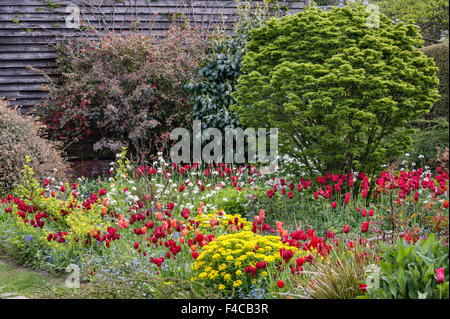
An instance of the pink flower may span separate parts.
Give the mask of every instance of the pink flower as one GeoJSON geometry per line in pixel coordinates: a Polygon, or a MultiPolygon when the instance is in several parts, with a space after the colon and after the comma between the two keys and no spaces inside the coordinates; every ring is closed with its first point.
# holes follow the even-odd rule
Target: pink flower
{"type": "Polygon", "coordinates": [[[435,269],[436,273],[436,281],[437,283],[441,283],[444,282],[445,279],[444,268],[442,267],[438,269],[435,269]]]}

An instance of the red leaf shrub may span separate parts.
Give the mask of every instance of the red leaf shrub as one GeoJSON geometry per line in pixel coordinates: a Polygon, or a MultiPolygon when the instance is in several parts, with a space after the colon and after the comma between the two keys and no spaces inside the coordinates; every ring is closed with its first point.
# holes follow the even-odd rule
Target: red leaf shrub
{"type": "Polygon", "coordinates": [[[49,96],[35,109],[43,122],[48,124],[50,137],[67,143],[94,144],[94,151],[107,150],[115,152],[127,145],[140,160],[158,151],[163,151],[169,139],[169,131],[178,126],[189,127],[192,107],[187,96],[185,85],[194,78],[205,53],[208,38],[205,33],[188,25],[177,26],[173,25],[162,38],[136,33],[125,35],[112,32],[107,34],[99,41],[82,38],[57,46],[59,79],[48,86],[49,96]]]}

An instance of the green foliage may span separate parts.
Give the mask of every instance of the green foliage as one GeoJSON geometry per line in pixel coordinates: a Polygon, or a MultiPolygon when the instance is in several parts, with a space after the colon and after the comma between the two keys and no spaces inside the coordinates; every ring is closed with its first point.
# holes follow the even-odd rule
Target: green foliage
{"type": "Polygon", "coordinates": [[[395,20],[406,22],[411,20],[419,26],[424,37],[434,40],[440,40],[442,36],[446,35],[448,36],[449,12],[449,2],[446,0],[374,0],[372,2],[380,6],[380,11],[395,20]]]}
{"type": "Polygon", "coordinates": [[[52,138],[63,141],[67,145],[73,144],[80,145],[89,152],[119,152],[123,146],[129,146],[130,152],[142,160],[167,148],[170,138],[169,133],[176,127],[189,127],[192,107],[187,98],[188,94],[184,86],[195,77],[205,52],[207,37],[202,30],[185,25],[173,25],[164,35],[164,41],[154,36],[135,32],[128,35],[109,33],[99,41],[83,38],[57,46],[58,66],[56,71],[60,76],[57,82],[49,84],[49,96],[36,108],[36,112],[49,126],[49,134],[52,138]],[[93,150],[88,149],[93,144],[93,150]]]}
{"type": "Polygon", "coordinates": [[[422,49],[422,50],[429,58],[433,58],[438,68],[437,75],[439,79],[439,93],[441,97],[434,105],[431,111],[426,117],[428,119],[434,119],[438,117],[445,117],[448,122],[449,114],[449,43],[448,41],[444,43],[428,46],[422,49]]]}
{"type": "Polygon", "coordinates": [[[266,2],[264,6],[254,8],[247,1],[243,7],[238,7],[239,14],[235,23],[232,36],[221,35],[213,43],[212,47],[208,49],[208,58],[206,62],[198,72],[199,80],[186,86],[193,92],[193,118],[202,121],[202,128],[214,127],[222,130],[228,127],[241,127],[239,121],[229,108],[235,101],[230,94],[236,90],[235,86],[240,73],[241,64],[245,50],[245,46],[249,38],[250,29],[263,26],[270,16],[279,16],[285,12],[278,5],[276,1],[266,2]]]}
{"type": "MultiPolygon", "coordinates": [[[[375,254],[366,245],[362,245],[357,243],[354,247],[343,252],[342,251],[332,250],[326,259],[318,259],[312,264],[310,269],[307,274],[296,279],[296,285],[292,292],[293,297],[320,299],[354,299],[363,296],[364,292],[360,288],[360,283],[362,283],[366,273],[374,262],[375,254]]],[[[346,242],[339,242],[339,247],[345,247],[346,242]]]]}
{"type": "Polygon", "coordinates": [[[449,298],[449,281],[448,267],[449,263],[448,246],[441,245],[432,233],[427,240],[420,239],[415,246],[407,244],[404,240],[399,240],[391,247],[384,243],[381,244],[384,250],[379,263],[380,267],[380,288],[369,289],[369,294],[374,297],[379,298],[397,299],[404,298],[411,299],[449,298]],[[445,279],[441,287],[436,282],[436,269],[441,267],[445,268],[445,279]]]}
{"type": "Polygon", "coordinates": [[[421,161],[426,162],[436,157],[436,147],[449,147],[449,135],[448,137],[449,126],[449,42],[428,46],[420,50],[425,53],[429,58],[433,58],[438,68],[437,75],[439,79],[439,93],[441,97],[434,105],[430,112],[422,116],[410,124],[417,130],[413,136],[413,142],[410,153],[410,160],[416,162],[421,161]],[[423,154],[423,159],[417,158],[423,154]]]}
{"type": "Polygon", "coordinates": [[[408,161],[419,163],[427,163],[432,159],[436,158],[437,154],[436,147],[440,148],[449,147],[449,125],[448,118],[443,117],[439,117],[431,120],[420,119],[413,122],[413,123],[417,128],[413,136],[413,143],[411,147],[410,156],[408,161]]]}
{"type": "Polygon", "coordinates": [[[423,42],[417,28],[410,24],[394,24],[385,16],[381,14],[379,28],[369,27],[366,22],[369,15],[362,6],[352,9],[345,7],[326,12],[311,7],[298,14],[270,20],[267,25],[252,31],[244,58],[236,92],[232,95],[237,103],[231,107],[245,126],[261,127],[262,126],[279,128],[280,151],[302,162],[310,171],[333,172],[354,170],[372,172],[379,169],[381,165],[403,153],[411,142],[411,131],[404,129],[409,121],[428,111],[438,98],[436,70],[433,60],[414,48],[421,46],[423,42]]]}

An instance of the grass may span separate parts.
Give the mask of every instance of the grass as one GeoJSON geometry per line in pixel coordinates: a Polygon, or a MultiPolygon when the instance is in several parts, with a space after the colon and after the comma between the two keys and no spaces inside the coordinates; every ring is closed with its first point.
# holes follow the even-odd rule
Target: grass
{"type": "Polygon", "coordinates": [[[51,288],[64,285],[63,279],[53,277],[46,274],[26,269],[16,265],[7,260],[2,259],[0,262],[0,295],[8,293],[24,296],[30,298],[40,298],[41,295],[48,291],[48,288],[51,288]]]}

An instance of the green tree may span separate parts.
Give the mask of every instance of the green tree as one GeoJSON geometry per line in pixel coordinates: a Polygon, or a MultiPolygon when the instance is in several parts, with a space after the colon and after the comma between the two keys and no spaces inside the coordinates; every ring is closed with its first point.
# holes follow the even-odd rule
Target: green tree
{"type": "Polygon", "coordinates": [[[439,40],[444,36],[448,36],[449,14],[449,0],[374,0],[372,3],[380,5],[380,11],[389,17],[394,20],[406,22],[411,20],[418,25],[421,31],[423,38],[432,42],[439,40]]]}
{"type": "Polygon", "coordinates": [[[237,103],[230,108],[238,115],[241,122],[248,127],[271,127],[279,129],[280,151],[302,162],[312,172],[363,170],[370,173],[379,169],[381,165],[403,153],[411,142],[411,131],[405,129],[408,121],[429,110],[438,97],[435,63],[414,47],[420,47],[423,42],[416,26],[409,24],[394,24],[384,15],[380,15],[379,28],[370,27],[367,23],[369,15],[363,7],[354,8],[344,7],[325,12],[315,8],[307,8],[304,12],[269,21],[268,25],[252,30],[234,97],[237,103]]]}

